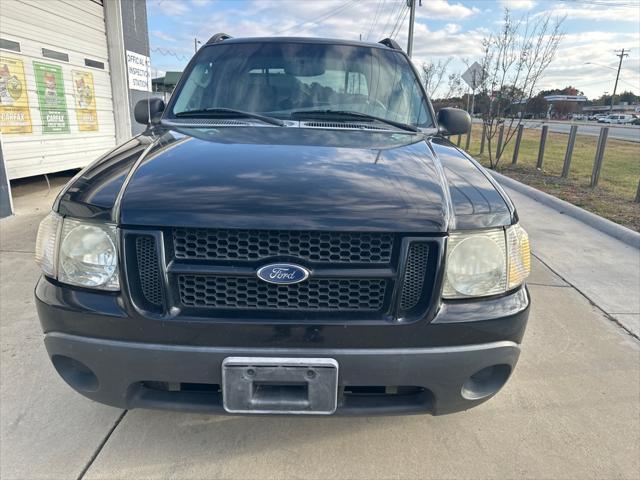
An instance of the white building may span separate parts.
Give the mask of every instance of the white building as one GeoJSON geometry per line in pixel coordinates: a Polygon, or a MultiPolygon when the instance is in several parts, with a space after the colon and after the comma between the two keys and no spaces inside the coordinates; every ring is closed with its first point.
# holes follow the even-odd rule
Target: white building
{"type": "Polygon", "coordinates": [[[126,67],[133,67],[131,58],[139,69],[141,60],[148,62],[149,54],[145,0],[1,0],[0,11],[0,185],[6,185],[7,180],[82,167],[139,130],[132,120],[133,105],[144,93],[145,87],[138,82],[131,89],[126,67]]]}

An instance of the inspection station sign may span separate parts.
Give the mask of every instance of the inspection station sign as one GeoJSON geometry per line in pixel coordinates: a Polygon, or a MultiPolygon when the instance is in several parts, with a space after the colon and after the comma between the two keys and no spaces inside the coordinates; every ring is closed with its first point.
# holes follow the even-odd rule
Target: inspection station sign
{"type": "Polygon", "coordinates": [[[127,68],[129,85],[129,89],[134,90],[151,91],[151,84],[150,57],[127,50],[126,53],[127,68]]]}

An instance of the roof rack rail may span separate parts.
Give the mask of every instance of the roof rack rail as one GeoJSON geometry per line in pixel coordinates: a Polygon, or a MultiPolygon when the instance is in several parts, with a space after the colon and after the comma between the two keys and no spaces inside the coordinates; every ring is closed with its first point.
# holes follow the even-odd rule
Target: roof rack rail
{"type": "Polygon", "coordinates": [[[390,38],[385,38],[381,40],[378,43],[386,46],[392,49],[397,50],[403,50],[400,46],[394,39],[390,38]]]}
{"type": "Polygon", "coordinates": [[[207,41],[207,45],[221,42],[228,39],[233,38],[233,37],[225,33],[220,32],[214,35],[207,41]]]}

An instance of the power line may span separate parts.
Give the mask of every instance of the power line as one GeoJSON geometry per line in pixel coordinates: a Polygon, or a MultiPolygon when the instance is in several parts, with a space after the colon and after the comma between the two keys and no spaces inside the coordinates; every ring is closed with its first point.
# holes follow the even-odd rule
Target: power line
{"type": "Polygon", "coordinates": [[[386,33],[388,28],[391,24],[391,22],[398,10],[398,6],[401,10],[404,0],[400,0],[392,6],[387,17],[387,19],[384,26],[382,30],[382,36],[385,36],[386,33]]]}
{"type": "Polygon", "coordinates": [[[277,36],[293,29],[299,28],[305,25],[311,25],[316,24],[329,18],[345,10],[358,1],[356,0],[349,0],[335,9],[331,9],[317,17],[300,23],[292,26],[277,32],[273,35],[277,36]]]}
{"type": "Polygon", "coordinates": [[[404,11],[404,7],[401,7],[398,11],[396,17],[393,27],[389,36],[391,38],[393,37],[401,18],[404,11]]]}
{"type": "Polygon", "coordinates": [[[399,33],[401,28],[408,13],[410,9],[408,6],[401,11],[401,15],[399,15],[398,20],[399,20],[394,27],[394,30],[393,30],[390,38],[395,39],[399,33]]]}
{"type": "Polygon", "coordinates": [[[379,15],[382,11],[384,9],[384,5],[386,2],[386,0],[379,0],[377,6],[375,13],[375,15],[366,35],[365,40],[368,40],[377,22],[379,15]]]}

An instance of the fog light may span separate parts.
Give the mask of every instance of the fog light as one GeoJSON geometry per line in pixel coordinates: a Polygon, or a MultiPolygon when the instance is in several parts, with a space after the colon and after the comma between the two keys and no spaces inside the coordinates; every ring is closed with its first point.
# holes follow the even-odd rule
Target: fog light
{"type": "Polygon", "coordinates": [[[73,388],[79,391],[86,392],[93,392],[97,390],[99,382],[96,375],[90,368],[83,363],[73,358],[61,355],[53,355],[51,359],[56,370],[61,377],[73,388]]]}
{"type": "Polygon", "coordinates": [[[504,364],[500,364],[484,368],[473,374],[464,384],[462,388],[462,396],[469,400],[477,400],[497,393],[507,381],[511,372],[511,366],[504,364]]]}

